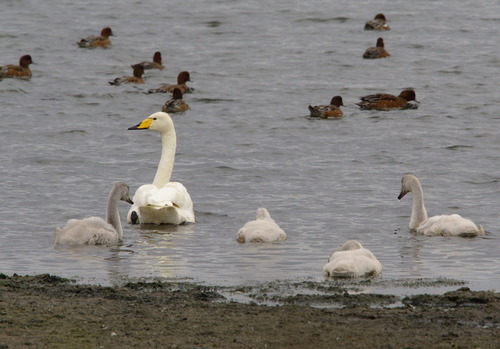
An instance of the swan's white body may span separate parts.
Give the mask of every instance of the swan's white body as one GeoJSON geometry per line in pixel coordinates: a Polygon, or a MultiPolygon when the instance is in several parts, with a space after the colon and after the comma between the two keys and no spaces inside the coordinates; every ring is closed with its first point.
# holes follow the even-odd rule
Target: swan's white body
{"type": "Polygon", "coordinates": [[[100,217],[92,217],[81,219],[70,219],[63,228],[56,228],[55,235],[55,243],[62,245],[112,245],[117,243],[122,239],[123,235],[118,208],[118,201],[121,200],[132,203],[129,197],[129,189],[128,185],[122,182],[118,182],[113,187],[108,198],[106,213],[106,221],[100,217]]]}
{"type": "Polygon", "coordinates": [[[323,275],[326,277],[349,278],[354,277],[375,276],[381,273],[382,269],[382,265],[377,259],[369,250],[364,248],[360,243],[355,240],[347,240],[340,249],[334,252],[330,257],[327,264],[323,268],[323,275]]]}
{"type": "Polygon", "coordinates": [[[403,176],[401,183],[401,192],[397,199],[402,199],[407,193],[412,192],[413,196],[412,212],[409,225],[410,230],[418,234],[429,236],[460,236],[465,237],[484,236],[484,230],[481,225],[477,225],[469,219],[464,218],[457,214],[447,215],[439,215],[428,218],[424,203],[423,191],[420,183],[417,177],[411,174],[407,174],[403,176]]]}
{"type": "Polygon", "coordinates": [[[127,218],[127,223],[140,224],[173,224],[177,225],[185,223],[194,223],[195,219],[191,197],[184,186],[178,182],[170,182],[175,157],[176,145],[176,135],[174,125],[169,115],[163,112],[158,112],[151,115],[136,126],[130,127],[129,130],[143,129],[147,129],[159,132],[161,134],[162,146],[162,154],[155,177],[152,184],[145,184],[138,188],[133,198],[134,203],[128,213],[127,218]]]}
{"type": "Polygon", "coordinates": [[[256,219],[252,221],[247,222],[244,226],[240,228],[237,234],[237,241],[241,243],[250,242],[268,242],[286,239],[286,234],[270,216],[269,212],[264,208],[258,208],[256,214],[256,219]]]}

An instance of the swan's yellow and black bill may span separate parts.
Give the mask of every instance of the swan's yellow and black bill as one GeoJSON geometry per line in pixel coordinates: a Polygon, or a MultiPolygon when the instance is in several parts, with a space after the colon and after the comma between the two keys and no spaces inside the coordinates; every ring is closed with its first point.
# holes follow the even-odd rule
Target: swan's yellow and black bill
{"type": "Polygon", "coordinates": [[[134,126],[128,128],[128,130],[144,129],[148,129],[150,126],[153,120],[152,118],[146,118],[138,124],[134,126]]]}

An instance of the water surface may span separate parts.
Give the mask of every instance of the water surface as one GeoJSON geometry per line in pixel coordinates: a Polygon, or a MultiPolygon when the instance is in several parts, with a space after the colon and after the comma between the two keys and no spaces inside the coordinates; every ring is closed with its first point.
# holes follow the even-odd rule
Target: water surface
{"type": "MultiPolygon", "coordinates": [[[[61,0],[41,3],[24,0],[0,2],[0,64],[16,63],[22,54],[31,54],[35,62],[32,81],[0,80],[2,209],[0,213],[0,272],[24,274],[50,273],[92,283],[113,284],[129,279],[163,277],[215,284],[233,285],[280,280],[309,280],[324,282],[320,272],[330,253],[348,239],[357,239],[377,256],[384,268],[377,291],[390,289],[385,282],[394,282],[403,293],[414,291],[397,280],[461,280],[473,289],[499,289],[499,164],[500,150],[497,80],[500,65],[498,39],[500,2],[460,0],[451,8],[446,2],[422,1],[411,7],[404,1],[361,2],[339,1],[292,1],[267,4],[264,11],[258,1],[217,1],[205,4],[194,1],[122,1],[119,7],[95,1],[76,2],[61,0]],[[185,226],[124,226],[124,244],[116,247],[53,248],[53,230],[70,219],[104,215],[106,197],[114,182],[125,181],[134,189],[153,180],[161,147],[158,134],[126,130],[160,108],[169,96],[146,94],[147,90],[175,80],[180,70],[190,70],[195,92],[184,97],[192,109],[183,115],[173,115],[179,140],[173,179],[184,183],[194,200],[197,224],[185,226]],[[408,231],[411,195],[398,202],[401,176],[410,171],[422,180],[429,215],[457,212],[485,226],[487,237],[472,239],[412,236],[408,231]],[[235,239],[238,228],[254,217],[257,206],[266,208],[288,234],[288,241],[270,244],[238,244],[235,239]],[[355,105],[361,95],[378,92],[399,93],[404,88],[415,88],[420,109],[388,112],[362,111],[355,105]],[[131,73],[130,64],[149,59],[157,49],[162,52],[166,70],[148,72],[143,86],[109,86],[107,81],[131,73]],[[314,120],[307,117],[309,104],[327,104],[337,93],[343,97],[345,117],[339,120],[314,120]],[[106,25],[115,32],[112,49],[82,50],[74,43],[82,37],[98,33],[106,25]],[[391,58],[379,60],[362,60],[362,53],[382,35],[391,58]],[[393,30],[382,33],[363,31],[364,22],[384,11],[393,30]]],[[[120,207],[124,221],[128,206],[123,203],[120,207]]],[[[431,287],[424,291],[441,291],[431,287]]]]}

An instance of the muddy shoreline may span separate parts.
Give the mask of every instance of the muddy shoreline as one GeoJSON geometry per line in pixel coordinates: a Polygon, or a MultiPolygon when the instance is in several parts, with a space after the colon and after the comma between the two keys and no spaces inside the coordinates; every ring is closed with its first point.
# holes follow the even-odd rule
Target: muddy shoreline
{"type": "Polygon", "coordinates": [[[228,300],[224,287],[210,287],[189,283],[151,281],[147,282],[132,282],[119,287],[107,287],[77,284],[67,279],[49,275],[24,276],[0,274],[0,348],[249,348],[497,348],[500,340],[500,293],[488,291],[472,291],[466,287],[459,287],[455,290],[438,295],[417,295],[408,297],[374,294],[352,294],[340,287],[321,294],[298,294],[281,298],[273,296],[277,306],[260,305],[256,303],[242,303],[228,300]],[[330,307],[312,307],[310,302],[334,305],[330,307]]]}

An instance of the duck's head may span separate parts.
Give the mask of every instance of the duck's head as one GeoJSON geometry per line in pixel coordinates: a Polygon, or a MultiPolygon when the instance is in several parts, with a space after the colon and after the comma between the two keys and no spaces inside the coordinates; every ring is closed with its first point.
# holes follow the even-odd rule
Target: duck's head
{"type": "Polygon", "coordinates": [[[334,96],[331,100],[330,105],[334,105],[338,107],[343,106],[343,101],[341,96],[334,96]]]}
{"type": "Polygon", "coordinates": [[[30,64],[34,64],[34,63],[31,56],[29,55],[24,55],[20,57],[20,66],[26,67],[30,65],[30,64]]]}
{"type": "Polygon", "coordinates": [[[191,81],[190,78],[190,73],[187,71],[181,71],[178,75],[177,81],[178,79],[178,84],[184,84],[189,81],[191,81]]]}
{"type": "Polygon", "coordinates": [[[404,90],[400,93],[399,97],[403,98],[408,101],[414,101],[416,100],[416,96],[415,91],[411,89],[406,89],[408,90],[404,90]]]}
{"type": "Polygon", "coordinates": [[[114,35],[110,27],[106,27],[101,30],[101,36],[106,37],[104,38],[108,38],[110,36],[114,36],[114,35]]]}

